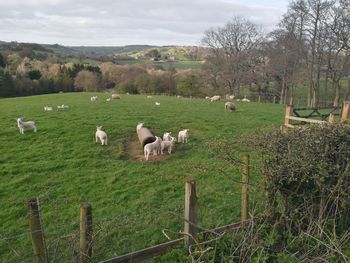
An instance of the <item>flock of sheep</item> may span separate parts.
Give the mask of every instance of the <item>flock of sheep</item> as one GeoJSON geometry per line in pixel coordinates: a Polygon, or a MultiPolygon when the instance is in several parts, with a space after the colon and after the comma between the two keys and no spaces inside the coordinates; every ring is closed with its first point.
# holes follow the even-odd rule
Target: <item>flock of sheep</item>
{"type": "MultiPolygon", "coordinates": [[[[146,160],[148,160],[151,153],[154,155],[163,154],[166,149],[170,155],[176,142],[187,143],[189,129],[179,131],[177,139],[171,136],[171,132],[167,132],[163,134],[163,139],[159,137],[155,136],[156,140],[154,142],[146,144],[144,147],[144,155],[146,160]]],[[[35,133],[37,130],[37,128],[34,121],[25,121],[21,118],[17,118],[17,125],[19,129],[20,134],[24,134],[24,129],[33,129],[35,133]]],[[[100,139],[101,145],[107,145],[108,141],[107,134],[106,132],[102,130],[102,126],[97,126],[95,136],[96,144],[100,139]]],[[[235,111],[237,106],[232,102],[225,102],[225,111],[235,111]]],[[[215,96],[211,97],[205,97],[212,102],[221,100],[221,96],[215,96]]],[[[63,104],[57,106],[57,110],[64,110],[69,108],[69,106],[63,104]]],[[[112,99],[120,99],[120,96],[117,94],[112,94],[111,98],[107,98],[106,101],[110,101],[112,99]]],[[[44,111],[52,111],[54,107],[48,106],[44,106],[44,111]]],[[[92,103],[98,100],[98,96],[92,96],[90,99],[92,103]]],[[[227,95],[226,99],[234,100],[234,95],[227,95]]],[[[137,131],[143,127],[143,123],[139,123],[137,126],[137,131]]],[[[240,101],[246,102],[250,102],[250,100],[245,97],[240,101]]],[[[155,105],[159,106],[161,104],[156,101],[155,105]]],[[[152,98],[152,96],[147,96],[147,98],[152,98]]]]}
{"type": "MultiPolygon", "coordinates": [[[[153,154],[154,155],[163,154],[166,149],[170,155],[171,154],[176,142],[187,143],[188,141],[189,134],[189,130],[188,129],[184,129],[184,130],[179,131],[177,141],[176,138],[171,136],[171,132],[167,132],[163,134],[163,139],[157,136],[155,136],[155,141],[144,145],[144,156],[147,161],[149,160],[149,157],[152,152],[153,154]]],[[[138,133],[143,127],[144,129],[144,123],[139,123],[136,128],[136,129],[138,133]]]]}

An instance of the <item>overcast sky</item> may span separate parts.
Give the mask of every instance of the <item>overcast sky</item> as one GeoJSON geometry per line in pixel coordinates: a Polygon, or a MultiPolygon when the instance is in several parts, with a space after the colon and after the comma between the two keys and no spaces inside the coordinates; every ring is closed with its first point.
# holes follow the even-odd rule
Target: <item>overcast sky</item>
{"type": "Polygon", "coordinates": [[[235,15],[245,17],[258,24],[262,24],[264,31],[269,31],[274,28],[287,8],[289,0],[267,0],[263,1],[253,0],[127,0],[6,0],[0,0],[0,40],[11,41],[70,45],[101,46],[116,46],[136,44],[165,45],[198,45],[206,29],[223,25],[235,15]]]}

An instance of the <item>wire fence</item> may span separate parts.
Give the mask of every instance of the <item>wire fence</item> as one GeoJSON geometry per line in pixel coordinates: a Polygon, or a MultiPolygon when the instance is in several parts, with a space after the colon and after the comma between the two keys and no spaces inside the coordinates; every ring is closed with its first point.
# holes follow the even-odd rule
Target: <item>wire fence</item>
{"type": "MultiPolygon", "coordinates": [[[[92,254],[91,261],[96,262],[141,249],[184,237],[183,231],[184,227],[184,214],[185,206],[183,200],[173,207],[156,207],[152,209],[139,207],[134,210],[109,212],[107,216],[102,216],[107,209],[102,207],[92,207],[92,254]]],[[[42,217],[41,225],[45,239],[45,244],[50,262],[79,262],[80,250],[80,229],[79,206],[84,200],[76,196],[53,197],[48,189],[46,194],[39,196],[40,204],[40,213],[42,217]]],[[[242,192],[240,188],[243,182],[239,179],[233,179],[231,186],[215,189],[211,192],[203,192],[198,197],[198,220],[197,225],[199,229],[212,229],[235,222],[240,221],[242,192]]],[[[3,200],[3,205],[13,207],[12,211],[16,216],[16,221],[2,220],[5,224],[1,227],[0,238],[0,262],[32,262],[34,257],[31,238],[33,234],[28,225],[28,206],[27,201],[10,200],[3,200]],[[16,228],[9,227],[15,223],[16,228]],[[11,232],[6,230],[11,228],[11,232]]],[[[251,197],[258,191],[258,186],[253,183],[249,184],[249,189],[251,197]]],[[[257,200],[252,197],[250,213],[255,213],[257,200]]],[[[114,211],[112,199],[110,204],[104,200],[104,204],[110,211],[114,211]]],[[[211,239],[215,243],[219,236],[215,234],[211,239]]],[[[251,165],[250,169],[256,169],[255,165],[251,165]]]]}

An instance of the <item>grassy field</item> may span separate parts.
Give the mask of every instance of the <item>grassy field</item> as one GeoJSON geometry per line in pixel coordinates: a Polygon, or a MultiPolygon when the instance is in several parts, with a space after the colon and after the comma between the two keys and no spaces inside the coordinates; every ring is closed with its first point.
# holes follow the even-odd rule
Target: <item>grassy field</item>
{"type": "MultiPolygon", "coordinates": [[[[39,197],[48,250],[51,258],[55,256],[56,262],[66,262],[77,254],[68,254],[67,250],[77,251],[79,224],[79,206],[84,200],[92,204],[93,211],[95,239],[93,257],[93,262],[166,241],[161,229],[169,229],[168,234],[173,238],[180,237],[175,233],[182,229],[182,220],[167,212],[174,211],[183,215],[184,183],[192,178],[197,181],[197,193],[199,200],[199,221],[203,227],[213,227],[234,222],[240,219],[240,185],[236,182],[240,180],[239,172],[210,157],[206,143],[217,138],[225,138],[234,142],[239,135],[254,133],[258,128],[282,125],[284,107],[278,105],[237,102],[238,112],[224,113],[224,102],[211,103],[203,99],[177,99],[173,97],[156,97],[147,100],[145,96],[122,95],[121,100],[106,102],[108,94],[100,93],[98,102],[90,102],[90,98],[94,93],[69,93],[0,100],[0,200],[1,204],[0,219],[0,262],[32,261],[31,243],[28,232],[25,201],[32,197],[39,197]],[[174,135],[182,128],[190,129],[189,143],[176,146],[175,154],[166,160],[159,162],[141,162],[130,159],[126,151],[126,145],[135,132],[135,126],[141,121],[158,136],[170,130],[174,135]],[[18,117],[36,121],[39,132],[26,131],[24,135],[20,135],[15,123],[18,117]],[[95,127],[101,124],[109,136],[109,146],[103,146],[94,142],[95,127]],[[57,111],[56,106],[64,103],[70,107],[68,111],[57,111]],[[54,106],[54,112],[43,112],[43,105],[54,106]],[[155,106],[154,101],[159,101],[161,106],[155,106]]],[[[170,253],[170,257],[177,258],[179,262],[186,262],[186,257],[181,261],[181,251],[170,253]]],[[[259,181],[259,174],[252,168],[252,182],[259,181]]],[[[259,192],[250,195],[252,199],[259,198],[259,192]]]]}

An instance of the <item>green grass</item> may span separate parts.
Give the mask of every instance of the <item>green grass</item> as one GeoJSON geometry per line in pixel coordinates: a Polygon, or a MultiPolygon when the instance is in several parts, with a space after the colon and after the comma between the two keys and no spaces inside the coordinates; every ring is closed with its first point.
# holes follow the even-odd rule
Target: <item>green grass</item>
{"type": "MultiPolygon", "coordinates": [[[[269,126],[278,126],[282,124],[284,107],[278,105],[237,102],[238,111],[233,113],[224,113],[224,102],[212,103],[202,99],[177,99],[173,97],[156,97],[147,100],[145,96],[123,95],[121,100],[106,102],[107,94],[99,93],[99,102],[93,103],[89,100],[94,93],[59,94],[7,99],[0,99],[0,200],[1,204],[0,219],[0,262],[16,262],[22,257],[26,263],[32,259],[31,243],[28,232],[25,201],[30,198],[40,196],[41,210],[50,257],[60,255],[59,262],[67,262],[71,257],[65,252],[70,244],[77,244],[78,236],[66,236],[72,233],[77,234],[79,229],[79,204],[87,200],[93,206],[94,232],[99,233],[94,244],[94,261],[101,260],[162,242],[167,241],[161,230],[167,228],[171,237],[178,238],[177,232],[182,229],[182,222],[175,215],[171,215],[166,211],[176,211],[183,215],[184,183],[193,178],[197,181],[197,193],[199,200],[199,223],[206,228],[236,222],[240,216],[240,186],[236,181],[240,180],[239,172],[210,157],[205,143],[216,138],[223,138],[235,141],[240,135],[253,133],[259,128],[269,126]],[[135,161],[128,158],[124,146],[130,136],[135,133],[135,128],[138,122],[144,122],[157,136],[171,130],[175,136],[180,129],[186,128],[190,129],[190,139],[188,144],[176,145],[176,154],[164,161],[151,163],[135,161]],[[16,126],[17,117],[36,121],[38,128],[37,134],[27,129],[24,135],[20,135],[16,126]],[[109,136],[109,145],[104,147],[93,142],[96,125],[102,125],[109,136]],[[63,103],[71,107],[66,111],[57,111],[56,106],[63,103]],[[54,105],[54,112],[43,112],[43,105],[54,105]],[[229,176],[223,175],[217,168],[223,169],[229,176]],[[162,104],[158,107],[154,105],[155,100],[162,104]],[[57,245],[58,238],[65,236],[57,245]],[[18,256],[11,249],[16,249],[18,256]]],[[[260,179],[256,170],[252,169],[252,182],[256,182],[260,179]]],[[[254,192],[251,197],[259,198],[254,192]]]]}

